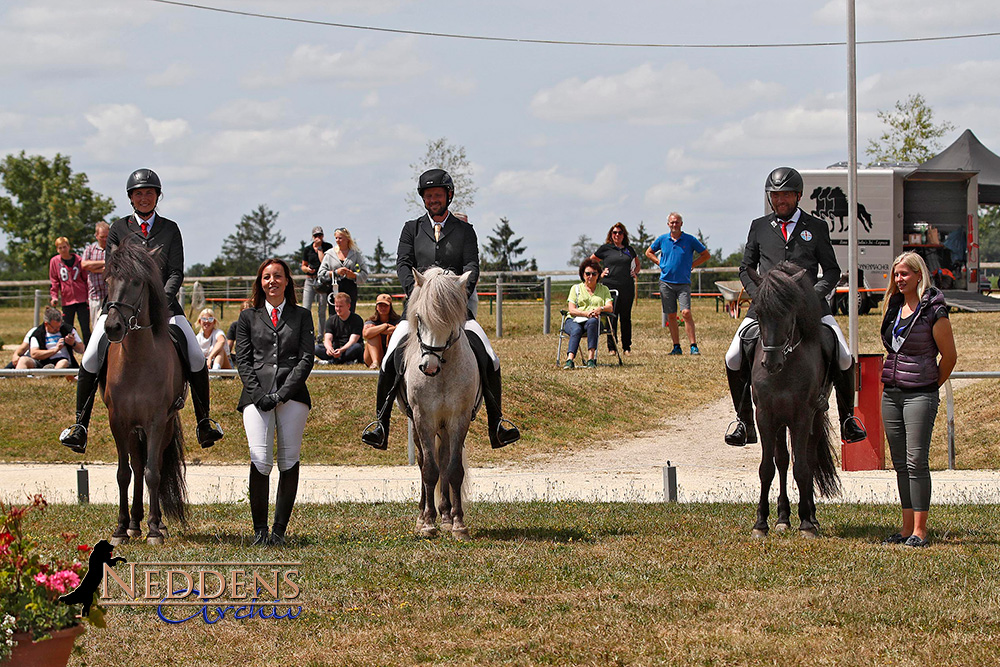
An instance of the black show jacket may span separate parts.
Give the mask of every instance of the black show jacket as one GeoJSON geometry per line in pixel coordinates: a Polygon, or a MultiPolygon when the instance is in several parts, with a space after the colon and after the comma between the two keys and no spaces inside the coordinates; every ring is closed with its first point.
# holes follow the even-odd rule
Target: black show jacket
{"type": "Polygon", "coordinates": [[[419,218],[405,223],[400,236],[397,252],[397,274],[408,298],[411,294],[415,284],[413,269],[421,271],[434,266],[449,270],[460,275],[470,270],[471,275],[467,285],[467,293],[471,296],[477,284],[479,275],[479,252],[477,236],[472,225],[449,214],[443,227],[440,242],[434,239],[434,226],[428,213],[419,218]]]}
{"type": "Polygon", "coordinates": [[[240,411],[269,393],[277,376],[277,392],[281,401],[296,400],[312,407],[306,382],[314,363],[313,351],[315,345],[313,320],[310,311],[286,302],[275,329],[265,307],[243,309],[237,322],[235,355],[239,374],[244,386],[238,405],[240,411]]]}
{"type": "MultiPolygon", "coordinates": [[[[149,249],[160,249],[157,259],[162,274],[170,315],[186,315],[176,298],[184,278],[184,254],[182,237],[178,225],[174,222],[157,214],[148,237],[143,236],[136,215],[121,218],[113,223],[110,228],[106,245],[106,265],[111,259],[114,247],[120,245],[128,238],[141,243],[149,249]]],[[[102,312],[107,313],[106,303],[102,312]]]]}

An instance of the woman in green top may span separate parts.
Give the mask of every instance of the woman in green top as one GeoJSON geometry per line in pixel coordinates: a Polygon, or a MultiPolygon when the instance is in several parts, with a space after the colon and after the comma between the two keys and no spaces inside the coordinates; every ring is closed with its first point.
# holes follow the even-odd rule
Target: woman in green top
{"type": "Polygon", "coordinates": [[[597,367],[595,358],[599,335],[601,315],[613,312],[613,301],[609,288],[597,282],[601,272],[600,262],[592,258],[587,258],[580,265],[579,272],[582,282],[571,288],[568,299],[568,312],[570,316],[565,320],[564,331],[569,335],[568,356],[564,365],[564,369],[573,369],[575,365],[574,360],[584,333],[586,332],[588,348],[587,367],[597,367]]]}

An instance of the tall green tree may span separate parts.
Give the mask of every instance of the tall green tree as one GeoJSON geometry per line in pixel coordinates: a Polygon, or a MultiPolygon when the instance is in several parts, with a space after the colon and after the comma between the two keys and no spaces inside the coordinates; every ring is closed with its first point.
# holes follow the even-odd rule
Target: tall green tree
{"type": "Polygon", "coordinates": [[[380,237],[377,237],[377,241],[372,254],[368,258],[368,267],[370,273],[392,273],[395,269],[396,261],[394,256],[386,250],[380,237]]]}
{"type": "Polygon", "coordinates": [[[219,262],[225,267],[226,273],[233,275],[254,275],[263,260],[275,256],[278,248],[285,243],[285,236],[275,228],[278,214],[262,203],[252,212],[242,216],[234,233],[225,238],[222,248],[222,253],[213,264],[219,262]]]}
{"type": "Polygon", "coordinates": [[[591,256],[597,247],[592,239],[587,234],[583,234],[578,237],[577,241],[572,244],[571,249],[571,255],[566,264],[575,269],[579,267],[583,260],[591,256]]]}
{"type": "Polygon", "coordinates": [[[482,248],[482,270],[509,272],[525,270],[528,265],[528,260],[517,260],[519,256],[524,254],[526,250],[523,244],[523,237],[514,238],[514,233],[507,218],[501,217],[498,225],[494,227],[492,234],[488,236],[485,244],[482,248]]]}
{"type": "Polygon", "coordinates": [[[979,253],[981,262],[1000,262],[1000,206],[990,205],[979,207],[979,253]]]}
{"type": "Polygon", "coordinates": [[[54,240],[61,236],[67,237],[74,249],[79,250],[93,238],[94,225],[111,213],[114,207],[112,200],[94,192],[88,185],[88,177],[82,172],[74,173],[70,167],[70,157],[57,154],[51,161],[42,156],[29,156],[22,150],[19,155],[9,154],[0,163],[0,184],[7,193],[0,197],[0,229],[7,234],[7,245],[10,261],[26,268],[31,274],[47,274],[48,259],[55,254],[54,240]]]}
{"type": "Polygon", "coordinates": [[[888,161],[893,162],[911,162],[922,163],[933,157],[941,149],[939,138],[956,128],[950,122],[934,123],[932,107],[928,106],[922,95],[918,93],[912,95],[902,102],[897,101],[893,110],[887,111],[879,110],[877,115],[888,127],[877,140],[870,140],[866,152],[872,162],[888,161]]]}
{"type": "Polygon", "coordinates": [[[646,229],[643,221],[640,221],[639,225],[635,233],[635,237],[630,239],[631,244],[638,254],[640,259],[640,268],[645,269],[656,268],[656,265],[645,256],[645,250],[650,247],[656,236],[651,235],[646,229]]]}
{"type": "Polygon", "coordinates": [[[455,188],[454,197],[450,208],[454,211],[469,211],[474,206],[476,189],[472,175],[472,168],[463,146],[449,144],[446,137],[428,141],[425,155],[410,165],[413,175],[414,188],[410,189],[406,197],[408,208],[414,211],[424,211],[424,204],[416,192],[416,184],[420,174],[428,170],[438,168],[446,170],[454,181],[455,188]]]}

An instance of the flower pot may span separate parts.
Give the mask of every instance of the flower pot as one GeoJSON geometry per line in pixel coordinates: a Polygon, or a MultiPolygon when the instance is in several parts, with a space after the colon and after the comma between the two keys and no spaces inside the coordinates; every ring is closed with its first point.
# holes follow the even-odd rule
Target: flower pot
{"type": "Polygon", "coordinates": [[[1,664],[22,667],[63,667],[67,664],[73,648],[76,637],[86,631],[83,624],[52,632],[50,639],[35,642],[30,639],[30,635],[26,633],[14,633],[13,638],[17,643],[8,661],[1,664]]]}

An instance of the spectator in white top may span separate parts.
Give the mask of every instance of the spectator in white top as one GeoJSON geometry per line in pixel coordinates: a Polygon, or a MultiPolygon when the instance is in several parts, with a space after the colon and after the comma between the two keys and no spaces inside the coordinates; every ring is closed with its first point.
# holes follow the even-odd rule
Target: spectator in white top
{"type": "Polygon", "coordinates": [[[200,346],[210,369],[231,369],[232,365],[229,355],[229,350],[226,335],[219,326],[212,309],[206,308],[200,312],[198,323],[199,327],[196,336],[196,340],[200,346]]]}
{"type": "Polygon", "coordinates": [[[78,366],[72,353],[83,354],[85,347],[76,330],[63,323],[63,315],[56,308],[48,307],[45,310],[44,323],[33,331],[29,344],[30,355],[19,358],[18,368],[42,368],[46,367],[65,368],[78,366]]]}

